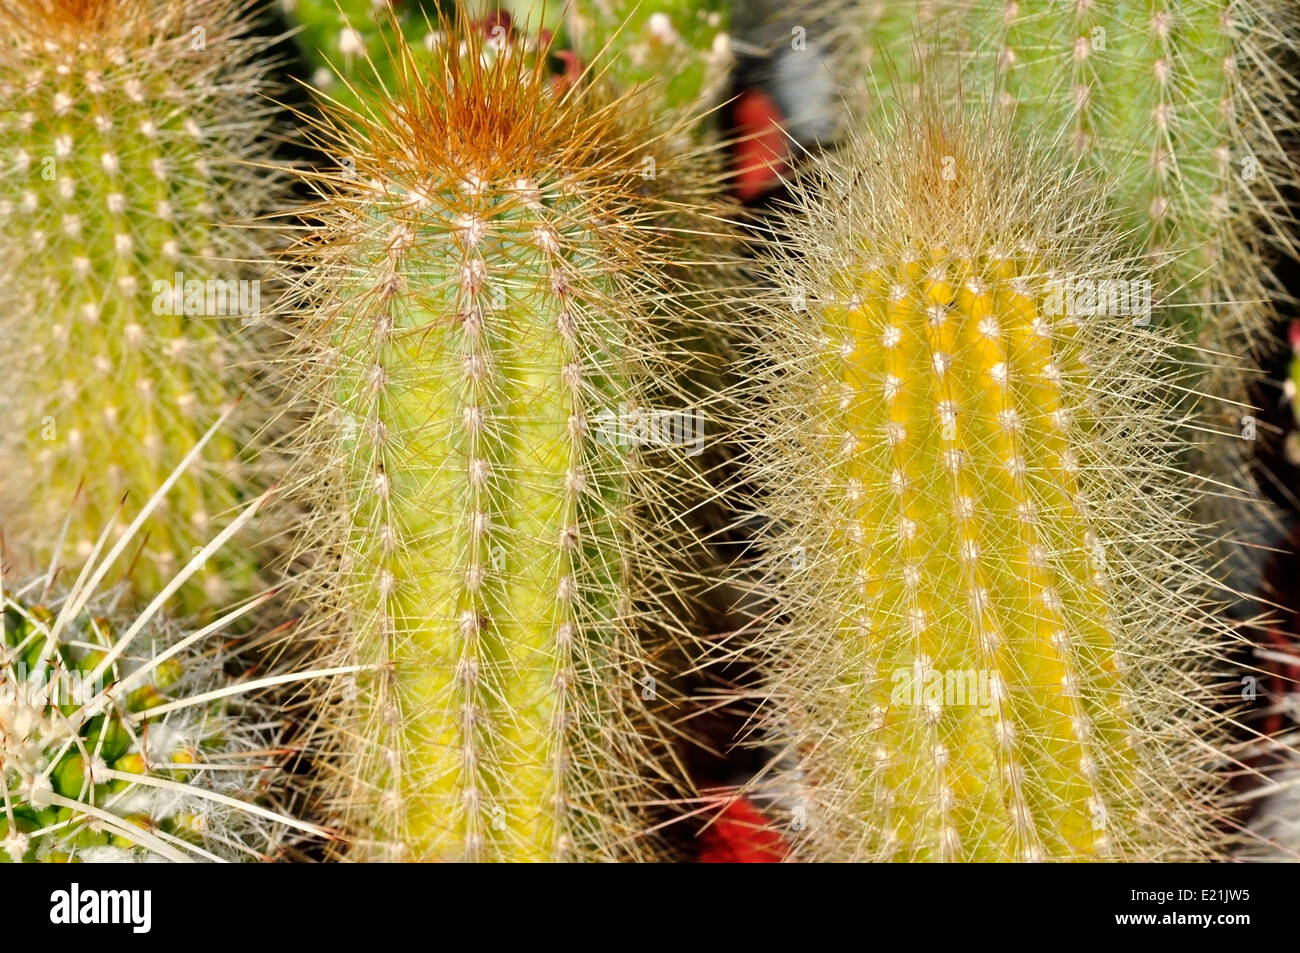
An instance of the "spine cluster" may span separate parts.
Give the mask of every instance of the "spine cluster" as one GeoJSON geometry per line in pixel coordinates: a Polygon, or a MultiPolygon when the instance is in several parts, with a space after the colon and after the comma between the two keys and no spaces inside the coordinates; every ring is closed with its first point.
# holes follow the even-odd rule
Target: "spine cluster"
{"type": "MultiPolygon", "coordinates": [[[[0,156],[0,281],[12,306],[0,319],[0,337],[12,344],[9,383],[0,401],[6,462],[0,481],[7,525],[40,562],[57,555],[73,566],[83,558],[124,497],[146,500],[218,415],[249,394],[211,446],[209,461],[186,476],[150,528],[150,545],[132,576],[141,593],[155,591],[208,540],[212,526],[249,495],[257,372],[250,343],[264,318],[260,274],[242,263],[265,258],[257,231],[232,225],[276,203],[276,177],[242,164],[267,157],[267,109],[255,97],[267,87],[242,6],[227,0],[74,3],[55,0],[8,0],[0,6],[0,131],[5,143],[0,156]],[[49,534],[76,499],[80,506],[62,542],[49,534]]],[[[229,554],[200,573],[186,594],[188,608],[196,609],[250,592],[257,560],[245,549],[229,554]]]]}

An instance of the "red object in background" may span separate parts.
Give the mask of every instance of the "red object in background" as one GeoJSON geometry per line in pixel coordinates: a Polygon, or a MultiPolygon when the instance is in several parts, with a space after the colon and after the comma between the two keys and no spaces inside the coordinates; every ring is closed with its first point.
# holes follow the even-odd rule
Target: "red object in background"
{"type": "Polygon", "coordinates": [[[561,96],[577,84],[584,74],[586,69],[584,62],[576,53],[570,50],[557,49],[553,46],[555,41],[554,32],[543,29],[538,32],[538,43],[540,48],[548,53],[547,55],[563,64],[563,70],[555,75],[552,81],[554,91],[561,96]]]}
{"type": "Polygon", "coordinates": [[[697,859],[701,863],[776,863],[786,859],[788,849],[781,835],[773,830],[771,820],[747,799],[742,797],[727,802],[719,815],[700,835],[701,846],[697,859]]]}
{"type": "Polygon", "coordinates": [[[506,10],[496,9],[475,23],[480,26],[489,39],[511,39],[514,35],[513,16],[506,10]]]}
{"type": "Polygon", "coordinates": [[[555,76],[553,81],[556,92],[562,95],[575,85],[582,78],[585,68],[582,60],[576,53],[566,50],[555,50],[550,54],[564,64],[563,72],[555,76]]]}
{"type": "Polygon", "coordinates": [[[782,173],[789,167],[790,152],[788,139],[782,127],[783,113],[772,98],[759,89],[748,89],[737,98],[733,107],[733,121],[740,139],[735,146],[733,163],[735,194],[743,202],[752,201],[780,183],[782,173]]]}
{"type": "MultiPolygon", "coordinates": [[[[1300,686],[1300,665],[1284,663],[1270,659],[1264,662],[1262,666],[1269,674],[1269,698],[1279,700],[1288,699],[1289,694],[1300,686]]],[[[1276,650],[1284,655],[1293,656],[1296,646],[1293,640],[1285,633],[1276,629],[1268,629],[1267,640],[1276,650]]],[[[1273,711],[1267,716],[1262,730],[1265,735],[1271,737],[1280,733],[1284,727],[1287,714],[1285,710],[1273,711]]]]}

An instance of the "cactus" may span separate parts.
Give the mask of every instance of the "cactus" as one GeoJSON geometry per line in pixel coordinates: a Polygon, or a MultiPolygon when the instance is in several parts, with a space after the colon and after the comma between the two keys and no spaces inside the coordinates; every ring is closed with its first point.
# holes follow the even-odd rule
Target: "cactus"
{"type": "MultiPolygon", "coordinates": [[[[642,99],[641,110],[654,111],[672,128],[681,112],[715,105],[723,87],[730,62],[727,3],[722,0],[578,0],[568,3],[537,0],[468,0],[455,5],[462,20],[478,22],[493,48],[507,42],[517,43],[536,33],[561,60],[570,80],[582,74],[586,64],[599,57],[614,84],[625,91],[649,83],[658,89],[655,99],[642,99]]],[[[396,64],[406,56],[421,69],[436,68],[438,49],[444,40],[435,4],[407,4],[399,9],[362,0],[283,0],[284,7],[301,26],[299,41],[315,69],[311,84],[327,97],[364,112],[357,85],[393,84],[396,64]]]]}
{"type": "MultiPolygon", "coordinates": [[[[904,77],[916,74],[899,17],[915,16],[912,30],[928,47],[960,50],[968,62],[967,91],[979,98],[992,95],[1015,116],[1021,130],[1036,129],[1056,137],[1060,146],[1088,164],[1111,189],[1113,201],[1172,293],[1171,319],[1211,351],[1221,366],[1254,349],[1272,314],[1268,301],[1278,290],[1269,259],[1270,248],[1290,248],[1286,194],[1300,183],[1300,172],[1279,141],[1296,127],[1295,84],[1287,64],[1297,51],[1297,14],[1292,4],[1215,0],[1145,4],[982,0],[917,0],[882,13],[878,0],[858,0],[853,5],[853,29],[890,50],[904,77]]],[[[863,58],[845,43],[847,59],[860,66],[863,58]]]]}
{"type": "Polygon", "coordinates": [[[1176,394],[1192,374],[1165,336],[1143,325],[1144,306],[1118,317],[1096,303],[1143,277],[1103,199],[1080,170],[1060,167],[1041,141],[1015,132],[992,109],[947,119],[934,100],[861,127],[795,186],[793,206],[781,219],[790,236],[766,254],[766,269],[782,293],[768,304],[750,345],[754,403],[768,409],[749,437],[756,500],[774,527],[759,593],[769,597],[751,648],[765,674],[769,738],[780,745],[779,770],[758,789],[777,800],[794,858],[809,860],[1162,860],[1221,857],[1224,839],[1213,767],[1229,721],[1212,713],[1211,659],[1231,634],[1217,615],[1200,530],[1188,514],[1202,490],[1178,465],[1192,430],[1176,394]]]}
{"type": "Polygon", "coordinates": [[[359,106],[356,84],[373,74],[388,84],[395,79],[392,73],[394,44],[400,35],[410,49],[432,54],[438,41],[436,5],[429,3],[429,14],[420,3],[395,5],[369,0],[281,0],[281,6],[299,28],[295,38],[312,69],[312,75],[302,78],[323,95],[352,107],[359,106]]]}
{"type": "Polygon", "coordinates": [[[729,25],[730,4],[721,0],[579,0],[567,6],[563,24],[577,54],[590,61],[600,56],[621,87],[629,89],[639,84],[652,83],[661,85],[661,101],[669,116],[686,108],[695,109],[714,105],[726,79],[731,60],[729,25]]]}
{"type": "Polygon", "coordinates": [[[911,28],[927,52],[957,53],[964,63],[964,90],[978,101],[992,97],[1012,116],[1020,133],[1047,136],[1063,154],[1081,161],[1106,189],[1135,246],[1144,251],[1154,279],[1168,291],[1163,319],[1202,374],[1188,385],[1200,393],[1199,410],[1204,439],[1187,457],[1193,471],[1229,489],[1204,501],[1202,518],[1227,528],[1220,556],[1238,572],[1257,573],[1247,528],[1275,521],[1257,487],[1255,395],[1259,361],[1278,319],[1275,302],[1287,296],[1274,269],[1280,254],[1295,258],[1293,197],[1300,182],[1300,169],[1287,147],[1300,117],[1293,67],[1300,41],[1300,18],[1294,3],[1248,3],[1243,0],[1198,0],[1144,4],[999,0],[925,0],[891,5],[877,25],[867,26],[880,5],[869,0],[854,0],[848,42],[840,44],[842,70],[862,67],[851,37],[860,31],[891,51],[898,73],[916,88],[919,58],[898,29],[899,18],[914,17],[911,28]]]}
{"type": "MultiPolygon", "coordinates": [[[[250,35],[248,7],[237,0],[3,0],[0,4],[0,133],[4,140],[0,186],[0,280],[11,305],[0,319],[0,336],[11,342],[10,380],[0,401],[6,457],[0,488],[12,534],[29,546],[33,560],[84,558],[126,494],[146,499],[220,413],[257,386],[250,362],[262,291],[257,276],[240,263],[265,258],[260,231],[228,225],[274,205],[282,188],[278,174],[243,164],[268,158],[269,109],[255,97],[267,89],[263,67],[254,58],[265,42],[250,35]],[[51,536],[84,480],[81,505],[59,553],[51,536]]],[[[245,397],[203,464],[182,478],[174,501],[159,507],[148,530],[151,546],[132,576],[142,592],[154,592],[209,539],[210,525],[251,496],[249,434],[258,409],[255,397],[245,397]]],[[[235,548],[196,575],[182,597],[190,610],[254,591],[255,559],[246,548],[235,548]]]]}
{"type": "Polygon", "coordinates": [[[645,832],[647,804],[677,785],[651,712],[669,693],[656,646],[675,625],[654,574],[681,548],[676,486],[662,478],[679,452],[651,410],[675,410],[680,357],[668,345],[691,305],[686,289],[669,277],[677,227],[708,237],[700,214],[655,196],[671,182],[678,197],[706,161],[660,155],[632,100],[606,97],[599,83],[557,84],[542,58],[509,43],[493,52],[477,27],[446,25],[445,63],[422,79],[408,68],[415,53],[398,43],[397,87],[370,100],[374,118],[335,107],[323,128],[326,148],[357,157],[355,174],[314,175],[320,230],[301,245],[304,273],[285,309],[317,315],[299,338],[297,392],[318,408],[302,442],[305,497],[315,515],[300,541],[318,565],[306,626],[342,664],[366,667],[364,676],[334,687],[342,701],[323,717],[319,745],[329,753],[330,804],[351,838],[351,859],[464,860],[600,859],[657,856],[657,838],[645,832]],[[653,522],[660,506],[678,521],[653,522]]]}
{"type": "Polygon", "coordinates": [[[121,593],[102,585],[110,569],[214,431],[209,431],[106,554],[109,530],[99,537],[87,563],[70,587],[57,583],[55,571],[35,576],[15,589],[0,584],[0,781],[7,790],[0,818],[0,862],[272,859],[296,838],[325,836],[322,831],[282,812],[274,802],[286,794],[274,719],[256,691],[301,676],[283,675],[234,683],[222,670],[232,654],[221,631],[259,604],[250,603],[188,633],[162,615],[162,605],[257,511],[258,499],[196,556],[139,612],[123,611],[121,593]]]}

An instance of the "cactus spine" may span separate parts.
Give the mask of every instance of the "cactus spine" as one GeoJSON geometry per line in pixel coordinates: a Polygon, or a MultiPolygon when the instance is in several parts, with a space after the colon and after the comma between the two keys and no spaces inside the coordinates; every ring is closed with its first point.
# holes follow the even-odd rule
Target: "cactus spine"
{"type": "MultiPolygon", "coordinates": [[[[1278,290],[1270,271],[1269,246],[1290,247],[1281,226],[1289,221],[1285,195],[1300,182],[1300,173],[1279,141],[1296,126],[1295,85],[1286,62],[1297,52],[1297,14],[1290,3],[1255,4],[1237,0],[1201,0],[1146,4],[981,0],[931,0],[893,6],[916,18],[916,31],[929,47],[960,50],[968,60],[967,88],[979,98],[992,95],[1015,116],[1019,129],[1046,132],[1108,182],[1113,200],[1171,292],[1171,317],[1213,352],[1222,365],[1254,347],[1272,312],[1266,303],[1278,290]]],[[[854,21],[902,62],[900,74],[915,73],[895,13],[883,17],[875,0],[855,3],[854,21]]],[[[846,44],[845,53],[856,64],[863,59],[846,44]]]]}
{"type": "MultiPolygon", "coordinates": [[[[4,412],[7,457],[1,484],[11,532],[31,547],[33,558],[83,558],[125,494],[146,499],[223,409],[248,389],[244,325],[257,320],[261,286],[239,262],[263,258],[252,230],[224,226],[276,202],[278,177],[239,164],[268,154],[259,142],[269,118],[255,94],[264,89],[263,68],[252,61],[261,41],[248,37],[246,7],[234,0],[5,0],[0,5],[0,124],[6,143],[0,187],[0,263],[9,307],[0,332],[14,347],[4,412]],[[58,555],[52,536],[83,480],[82,506],[58,555]]],[[[255,401],[249,398],[212,445],[209,462],[187,474],[149,529],[151,546],[132,576],[142,592],[155,591],[209,539],[209,525],[248,497],[248,462],[242,456],[255,401]]],[[[252,557],[240,548],[197,574],[185,597],[190,608],[250,592],[255,571],[252,557]]]]}
{"type": "Polygon", "coordinates": [[[286,674],[234,684],[223,669],[231,655],[221,631],[258,604],[253,602],[191,632],[167,620],[160,610],[169,597],[257,511],[254,503],[177,573],[141,612],[123,611],[120,594],[101,583],[211,435],[211,429],[106,553],[110,532],[98,537],[87,562],[70,587],[55,583],[55,572],[33,577],[15,590],[0,583],[0,779],[6,790],[0,821],[0,862],[64,862],[136,860],[269,860],[301,835],[324,836],[321,831],[282,812],[275,802],[286,794],[271,713],[257,697],[257,690],[299,677],[286,674]]]}
{"type": "MultiPolygon", "coordinates": [[[[300,392],[321,406],[302,447],[317,519],[304,533],[303,548],[321,554],[320,588],[307,594],[326,645],[369,672],[343,692],[350,720],[323,727],[335,752],[335,805],[353,839],[353,859],[534,860],[654,855],[653,837],[639,837],[649,790],[655,729],[642,716],[657,673],[633,620],[645,613],[653,564],[673,547],[670,530],[647,531],[644,515],[674,488],[653,483],[662,449],[631,446],[616,425],[673,375],[649,301],[670,308],[675,293],[665,276],[668,220],[680,210],[654,198],[657,182],[641,174],[653,138],[625,120],[637,114],[584,83],[559,93],[541,58],[508,44],[493,56],[479,30],[452,27],[442,66],[419,79],[403,46],[392,100],[374,100],[378,118],[334,111],[327,146],[357,157],[356,176],[321,176],[320,236],[307,244],[298,306],[321,313],[301,339],[300,392]]],[[[675,163],[660,155],[657,176],[671,180],[675,163]]]]}
{"type": "Polygon", "coordinates": [[[755,649],[769,674],[770,726],[790,767],[771,787],[804,822],[791,837],[796,858],[819,860],[1145,860],[1216,856],[1210,752],[1225,731],[1207,712],[1210,655],[1226,633],[1208,610],[1197,529],[1187,518],[1196,483],[1177,468],[1186,424],[1169,395],[1185,375],[1163,338],[1125,318],[1057,306],[1052,280],[1122,280],[1139,274],[1086,178],[1060,169],[994,117],[946,121],[932,104],[853,134],[797,188],[787,248],[773,247],[767,264],[781,291],[753,344],[754,395],[772,408],[753,438],[751,479],[779,534],[769,548],[769,622],[758,626],[755,649]]]}

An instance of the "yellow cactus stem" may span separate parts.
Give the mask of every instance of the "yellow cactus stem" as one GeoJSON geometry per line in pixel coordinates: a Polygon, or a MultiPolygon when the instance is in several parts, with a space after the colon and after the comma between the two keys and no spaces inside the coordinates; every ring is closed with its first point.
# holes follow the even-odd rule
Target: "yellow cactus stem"
{"type": "Polygon", "coordinates": [[[1152,319],[1153,291],[1105,210],[1104,195],[1029,139],[1015,137],[995,110],[950,120],[933,97],[849,136],[842,150],[816,165],[799,185],[766,263],[782,294],[768,304],[752,345],[753,398],[771,409],[752,436],[750,481],[775,530],[762,592],[770,599],[754,648],[767,674],[768,729],[782,744],[784,770],[762,789],[789,811],[781,822],[796,859],[958,861],[1205,858],[1221,853],[1213,762],[1228,723],[1209,714],[1211,657],[1230,633],[1216,612],[1201,535],[1188,510],[1205,490],[1178,466],[1190,436],[1180,384],[1193,375],[1152,319]]]}

